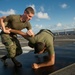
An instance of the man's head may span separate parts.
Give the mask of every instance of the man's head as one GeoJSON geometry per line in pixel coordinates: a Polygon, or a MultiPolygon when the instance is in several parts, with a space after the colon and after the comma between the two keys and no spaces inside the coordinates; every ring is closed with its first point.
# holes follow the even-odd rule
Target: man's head
{"type": "Polygon", "coordinates": [[[34,14],[35,14],[34,9],[32,7],[28,7],[23,11],[26,12],[27,14],[31,14],[29,13],[34,14]]]}
{"type": "Polygon", "coordinates": [[[35,49],[34,53],[38,53],[39,54],[43,53],[46,48],[44,43],[40,42],[36,42],[38,43],[35,43],[34,49],[35,49]]]}
{"type": "Polygon", "coordinates": [[[22,19],[23,21],[27,21],[31,20],[35,13],[33,8],[31,7],[27,7],[24,11],[24,13],[22,19]]]}

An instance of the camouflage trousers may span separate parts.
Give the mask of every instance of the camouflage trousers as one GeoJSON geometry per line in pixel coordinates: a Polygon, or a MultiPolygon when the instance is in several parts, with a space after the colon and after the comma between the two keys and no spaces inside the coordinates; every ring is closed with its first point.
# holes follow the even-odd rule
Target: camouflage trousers
{"type": "Polygon", "coordinates": [[[12,35],[12,36],[8,34],[2,33],[1,32],[1,36],[2,42],[5,46],[8,53],[9,54],[7,54],[9,58],[12,58],[17,56],[18,55],[22,54],[22,49],[19,41],[16,36],[12,35]]]}

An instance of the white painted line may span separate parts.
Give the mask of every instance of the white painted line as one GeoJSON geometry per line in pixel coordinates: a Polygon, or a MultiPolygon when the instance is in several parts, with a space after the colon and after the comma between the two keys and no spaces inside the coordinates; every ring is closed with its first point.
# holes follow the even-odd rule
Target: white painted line
{"type": "Polygon", "coordinates": [[[23,51],[23,53],[28,53],[30,51],[34,50],[34,49],[28,46],[24,46],[26,47],[22,47],[23,51]]]}

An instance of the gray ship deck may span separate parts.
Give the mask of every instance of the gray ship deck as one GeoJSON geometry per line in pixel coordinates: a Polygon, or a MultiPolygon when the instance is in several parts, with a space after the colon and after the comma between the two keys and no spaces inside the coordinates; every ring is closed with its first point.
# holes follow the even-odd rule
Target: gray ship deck
{"type": "MultiPolygon", "coordinates": [[[[49,67],[41,68],[37,70],[33,70],[31,67],[32,63],[37,62],[38,62],[36,56],[35,57],[33,49],[29,48],[28,46],[24,47],[23,48],[23,54],[17,57],[17,60],[21,62],[23,66],[21,67],[23,68],[15,68],[13,65],[13,64],[10,59],[6,61],[10,64],[9,65],[8,67],[4,67],[2,62],[0,60],[0,75],[75,75],[75,63],[74,65],[75,61],[75,42],[73,41],[69,41],[67,42],[63,41],[61,42],[57,42],[55,46],[56,58],[56,62],[54,66],[49,67]]],[[[0,47],[0,57],[4,55],[5,53],[6,55],[6,50],[5,52],[4,48],[0,47]]],[[[39,56],[42,57],[42,55],[39,56]]],[[[42,58],[41,59],[42,61],[42,58]]]]}

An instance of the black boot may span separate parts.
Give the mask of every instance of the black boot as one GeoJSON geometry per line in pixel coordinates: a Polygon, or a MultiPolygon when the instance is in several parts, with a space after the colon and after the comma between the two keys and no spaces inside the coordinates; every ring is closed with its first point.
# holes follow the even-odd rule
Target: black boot
{"type": "Polygon", "coordinates": [[[8,66],[7,61],[6,63],[7,56],[2,56],[4,57],[0,58],[3,63],[4,66],[8,66]]]}
{"type": "Polygon", "coordinates": [[[22,67],[22,64],[15,59],[16,58],[11,58],[16,68],[17,67],[22,67]]]}

